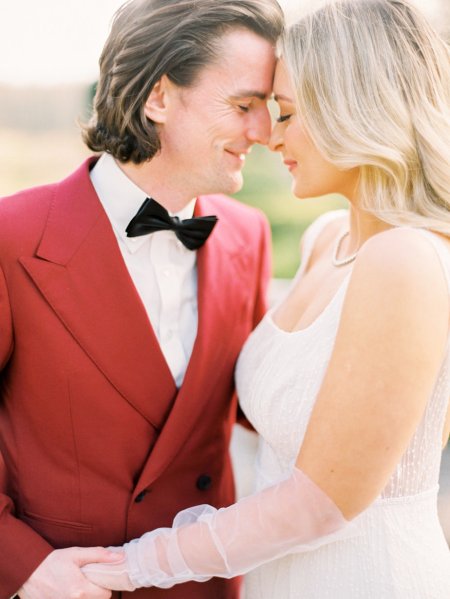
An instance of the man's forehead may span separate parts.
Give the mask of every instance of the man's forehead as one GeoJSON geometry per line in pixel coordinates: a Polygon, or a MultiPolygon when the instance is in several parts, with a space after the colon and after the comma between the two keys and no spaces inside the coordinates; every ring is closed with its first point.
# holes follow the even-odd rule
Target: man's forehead
{"type": "Polygon", "coordinates": [[[272,91],[273,78],[275,65],[275,51],[270,42],[260,36],[245,30],[240,30],[224,35],[221,40],[221,50],[213,61],[205,65],[199,74],[198,85],[211,90],[219,89],[221,96],[233,99],[251,98],[264,101],[268,99],[272,91]]]}
{"type": "Polygon", "coordinates": [[[216,59],[211,65],[212,69],[219,71],[226,77],[233,77],[241,90],[255,91],[259,94],[266,92],[265,80],[268,76],[272,78],[276,61],[275,49],[271,42],[252,32],[245,30],[238,30],[224,35],[220,42],[221,50],[216,59]]]}

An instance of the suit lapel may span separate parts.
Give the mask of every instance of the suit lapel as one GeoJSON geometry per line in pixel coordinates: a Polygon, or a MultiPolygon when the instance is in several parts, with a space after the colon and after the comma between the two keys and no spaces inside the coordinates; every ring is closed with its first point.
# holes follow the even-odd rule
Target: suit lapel
{"type": "MultiPolygon", "coordinates": [[[[223,334],[230,326],[230,315],[236,314],[242,308],[243,294],[239,290],[245,289],[245,270],[247,266],[248,252],[240,240],[233,235],[232,226],[219,215],[219,221],[209,239],[197,254],[198,276],[198,310],[199,316],[197,336],[183,384],[179,392],[173,408],[144,469],[137,487],[136,492],[151,484],[171,462],[186,441],[205,408],[201,399],[212,395],[221,367],[226,364],[230,346],[219,343],[223,334]]],[[[205,198],[198,199],[195,213],[199,216],[211,214],[217,209],[205,198]]]]}
{"type": "Polygon", "coordinates": [[[127,270],[108,219],[93,189],[88,174],[88,163],[57,188],[47,223],[36,257],[22,257],[21,263],[40,291],[67,329],[120,394],[156,428],[161,428],[176,396],[176,387],[140,299],[127,270]]]}
{"type": "MultiPolygon", "coordinates": [[[[114,233],[89,179],[87,162],[69,178],[57,187],[43,235],[35,257],[24,256],[19,260],[38,289],[69,332],[119,393],[151,424],[161,433],[145,465],[135,490],[137,492],[154,481],[172,461],[190,435],[204,408],[201,398],[211,396],[222,366],[226,364],[230,347],[219,342],[230,323],[230,315],[238,314],[243,306],[248,252],[224,214],[219,214],[219,222],[210,238],[198,253],[198,299],[199,319],[197,336],[182,388],[178,392],[147,315],[122,258],[114,233]]],[[[214,214],[217,204],[201,197],[197,202],[196,215],[214,214]]]]}

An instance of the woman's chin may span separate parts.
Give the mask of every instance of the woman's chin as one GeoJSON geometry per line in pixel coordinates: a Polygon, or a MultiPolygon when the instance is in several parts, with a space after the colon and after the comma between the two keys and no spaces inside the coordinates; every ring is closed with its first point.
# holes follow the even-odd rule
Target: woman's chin
{"type": "Polygon", "coordinates": [[[320,196],[311,192],[311,190],[305,190],[304,188],[300,188],[295,185],[293,185],[291,189],[293,194],[297,199],[301,200],[305,200],[315,198],[320,196]]]}
{"type": "Polygon", "coordinates": [[[302,200],[317,199],[334,192],[326,188],[314,189],[316,188],[310,187],[307,188],[303,185],[299,185],[294,182],[291,188],[293,195],[298,199],[302,200]]]}

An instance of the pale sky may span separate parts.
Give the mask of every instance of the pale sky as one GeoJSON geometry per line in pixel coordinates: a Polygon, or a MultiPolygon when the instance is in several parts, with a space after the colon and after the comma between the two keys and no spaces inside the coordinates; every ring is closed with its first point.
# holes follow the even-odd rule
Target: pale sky
{"type": "MultiPolygon", "coordinates": [[[[124,0],[0,0],[0,83],[24,85],[33,84],[44,85],[77,82],[90,82],[96,79],[98,58],[107,35],[112,16],[124,0]]],[[[447,0],[415,0],[432,11],[447,0]]],[[[305,0],[280,0],[280,4],[289,11],[297,5],[301,5],[305,0]]]]}

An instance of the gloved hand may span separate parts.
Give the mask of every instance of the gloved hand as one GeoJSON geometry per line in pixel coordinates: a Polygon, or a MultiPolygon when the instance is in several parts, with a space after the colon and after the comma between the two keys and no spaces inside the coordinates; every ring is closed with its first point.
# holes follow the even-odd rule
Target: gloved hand
{"type": "Polygon", "coordinates": [[[328,496],[305,474],[295,467],[292,475],[287,479],[258,493],[252,495],[227,508],[217,509],[207,505],[199,506],[182,511],[176,516],[172,528],[161,528],[150,532],[124,545],[126,564],[89,564],[83,568],[84,574],[97,585],[115,590],[134,590],[134,588],[154,586],[164,588],[188,581],[205,581],[214,576],[228,578],[243,574],[267,562],[295,551],[308,550],[326,542],[326,537],[344,527],[347,523],[341,512],[328,496]]]}

